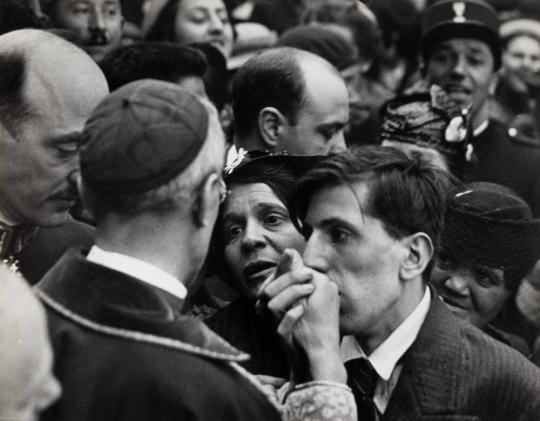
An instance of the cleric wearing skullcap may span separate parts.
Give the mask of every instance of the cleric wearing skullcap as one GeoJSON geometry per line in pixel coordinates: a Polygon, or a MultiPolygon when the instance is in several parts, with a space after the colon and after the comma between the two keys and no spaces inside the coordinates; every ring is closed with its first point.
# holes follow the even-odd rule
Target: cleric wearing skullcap
{"type": "MultiPolygon", "coordinates": [[[[83,201],[94,215],[97,224],[95,245],[89,250],[70,249],[37,285],[37,292],[47,309],[52,342],[55,353],[55,373],[62,384],[63,396],[41,419],[48,420],[153,421],[190,418],[204,420],[281,420],[279,408],[266,396],[261,384],[235,364],[248,358],[196,320],[182,315],[181,311],[188,293],[197,285],[198,274],[205,259],[219,205],[225,196],[222,169],[224,164],[225,142],[215,108],[176,84],[152,80],[141,80],[123,86],[104,99],[92,113],[83,131],[84,143],[80,156],[81,174],[79,185],[83,201]]],[[[311,385],[290,394],[287,403],[314,406],[319,411],[336,409],[327,396],[339,394],[348,411],[350,421],[356,419],[353,397],[346,385],[329,382],[315,390],[311,385]]],[[[284,420],[299,420],[293,410],[284,420]]]]}
{"type": "Polygon", "coordinates": [[[168,83],[147,79],[140,83],[132,82],[105,99],[95,111],[87,122],[84,134],[84,144],[81,151],[81,173],[86,185],[96,191],[122,194],[145,192],[168,182],[188,167],[200,151],[206,139],[209,125],[209,115],[204,105],[192,95],[181,89],[170,89],[168,83]]]}
{"type": "Polygon", "coordinates": [[[513,338],[498,333],[497,327],[508,333],[527,337],[527,332],[522,329],[523,323],[515,311],[514,298],[517,290],[523,278],[531,269],[540,256],[540,219],[534,219],[527,203],[511,190],[503,186],[491,183],[472,183],[463,187],[453,198],[445,218],[445,227],[442,235],[440,256],[432,277],[432,281],[448,307],[453,313],[477,326],[498,339],[513,338]]]}

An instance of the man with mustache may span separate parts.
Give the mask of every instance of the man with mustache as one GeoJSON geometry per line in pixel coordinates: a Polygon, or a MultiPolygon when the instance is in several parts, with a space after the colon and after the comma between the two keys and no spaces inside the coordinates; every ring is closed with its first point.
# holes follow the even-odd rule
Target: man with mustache
{"type": "Polygon", "coordinates": [[[53,26],[71,31],[75,33],[82,48],[98,63],[105,55],[105,54],[120,45],[123,31],[124,20],[119,0],[48,0],[43,10],[50,18],[53,26]]]}
{"type": "Polygon", "coordinates": [[[540,211],[540,142],[536,142],[519,135],[518,130],[489,119],[489,96],[493,94],[501,61],[498,18],[493,8],[482,0],[472,0],[456,1],[444,0],[435,4],[426,10],[423,26],[422,53],[427,81],[432,84],[440,85],[458,105],[469,111],[471,136],[467,148],[467,162],[464,173],[464,178],[466,182],[483,181],[500,184],[511,188],[523,197],[528,203],[536,217],[540,211]]]}
{"type": "Polygon", "coordinates": [[[108,91],[106,80],[98,67],[83,51],[57,36],[38,30],[19,30],[0,36],[0,168],[0,260],[6,260],[15,267],[19,263],[20,270],[31,283],[37,282],[42,275],[70,245],[90,242],[90,228],[71,219],[69,213],[77,198],[75,180],[78,169],[77,159],[81,132],[85,121],[92,110],[108,91]]]}

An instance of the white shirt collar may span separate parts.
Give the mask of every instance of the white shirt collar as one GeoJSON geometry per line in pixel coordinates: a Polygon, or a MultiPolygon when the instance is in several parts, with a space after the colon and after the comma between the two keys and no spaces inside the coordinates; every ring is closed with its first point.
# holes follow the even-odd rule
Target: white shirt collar
{"type": "MultiPolygon", "coordinates": [[[[431,301],[430,289],[426,287],[426,291],[421,301],[415,309],[387,339],[377,348],[373,352],[368,358],[378,375],[385,381],[389,380],[395,367],[400,359],[414,342],[428,313],[431,301]]],[[[352,336],[345,336],[342,341],[341,346],[341,350],[342,360],[345,362],[352,359],[366,357],[366,355],[355,338],[352,336]]]]}
{"type": "Polygon", "coordinates": [[[121,272],[167,292],[177,297],[182,300],[186,298],[187,294],[187,290],[183,284],[177,279],[168,273],[153,265],[138,259],[119,253],[106,251],[94,245],[91,249],[87,256],[87,260],[92,262],[109,268],[116,271],[121,272]]]}

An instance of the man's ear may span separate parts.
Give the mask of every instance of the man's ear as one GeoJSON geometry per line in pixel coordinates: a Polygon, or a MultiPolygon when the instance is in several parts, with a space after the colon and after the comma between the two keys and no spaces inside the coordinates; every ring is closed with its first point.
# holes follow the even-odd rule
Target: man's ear
{"type": "Polygon", "coordinates": [[[219,189],[219,177],[217,173],[211,173],[204,181],[196,194],[197,194],[195,202],[192,209],[192,217],[197,227],[201,228],[209,225],[213,225],[215,221],[215,217],[219,206],[219,194],[216,194],[215,189],[219,189]]]}
{"type": "Polygon", "coordinates": [[[498,73],[494,73],[492,76],[488,89],[489,95],[493,97],[495,94],[496,88],[498,84],[499,78],[499,77],[498,73]]]}
{"type": "Polygon", "coordinates": [[[429,264],[434,254],[434,247],[430,238],[427,234],[420,232],[407,237],[402,240],[407,248],[407,254],[404,259],[400,270],[400,278],[404,280],[411,280],[421,276],[429,264]]]}
{"type": "Polygon", "coordinates": [[[272,150],[276,150],[280,145],[287,122],[287,120],[283,114],[274,107],[265,107],[259,112],[258,121],[258,126],[260,135],[265,145],[265,149],[272,150]]]}

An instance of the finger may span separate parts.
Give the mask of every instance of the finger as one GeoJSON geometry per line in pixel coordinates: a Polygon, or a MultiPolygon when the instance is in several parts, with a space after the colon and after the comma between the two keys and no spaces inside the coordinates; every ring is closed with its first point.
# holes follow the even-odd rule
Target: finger
{"type": "Polygon", "coordinates": [[[301,257],[297,250],[293,249],[285,249],[282,254],[278,262],[275,273],[276,278],[292,270],[296,270],[302,268],[304,265],[301,257]]]}
{"type": "Polygon", "coordinates": [[[313,271],[308,268],[303,268],[298,270],[287,273],[281,276],[276,278],[266,286],[264,290],[261,293],[261,297],[264,296],[268,300],[270,300],[277,295],[286,289],[294,285],[299,284],[304,284],[311,281],[313,276],[313,271]]]}
{"type": "Polygon", "coordinates": [[[267,307],[278,318],[294,306],[297,305],[300,300],[311,295],[315,288],[312,284],[308,283],[309,284],[294,285],[284,290],[267,303],[267,307]]]}
{"type": "Polygon", "coordinates": [[[257,379],[263,384],[266,385],[270,385],[275,388],[279,388],[284,384],[288,381],[287,380],[283,378],[276,377],[267,375],[256,375],[257,379]]]}
{"type": "Polygon", "coordinates": [[[279,335],[287,341],[287,343],[292,344],[292,335],[296,324],[303,314],[305,310],[303,305],[297,305],[291,309],[286,313],[278,327],[277,331],[279,335]]]}

